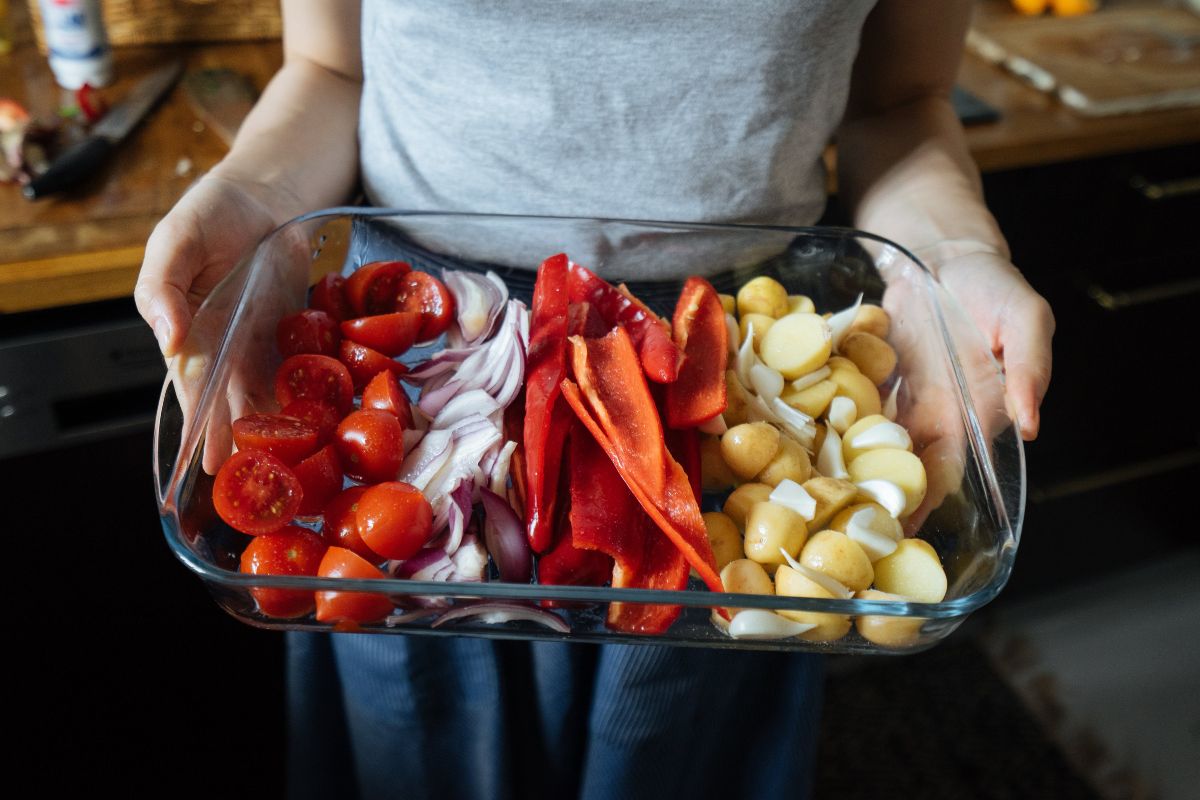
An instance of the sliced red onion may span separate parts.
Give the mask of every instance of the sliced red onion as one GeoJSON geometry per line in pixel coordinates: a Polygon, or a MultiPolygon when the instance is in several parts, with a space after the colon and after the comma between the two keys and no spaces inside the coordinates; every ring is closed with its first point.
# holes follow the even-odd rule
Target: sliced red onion
{"type": "Polygon", "coordinates": [[[399,579],[430,580],[432,575],[445,565],[452,563],[446,551],[439,547],[426,547],[412,557],[402,562],[393,562],[391,569],[392,574],[399,579]]]}
{"type": "Polygon", "coordinates": [[[528,583],[532,574],[532,555],[522,521],[503,497],[490,489],[482,488],[480,492],[485,512],[484,537],[488,550],[495,562],[502,581],[517,583],[528,583]]]}
{"type": "Polygon", "coordinates": [[[482,582],[486,576],[488,561],[488,554],[483,544],[475,533],[468,533],[463,538],[461,544],[451,557],[454,569],[452,575],[447,580],[466,582],[482,582]]]}
{"type": "Polygon", "coordinates": [[[479,347],[471,347],[441,350],[418,367],[402,376],[402,380],[406,382],[419,385],[441,374],[455,371],[466,359],[476,351],[479,347]]]}
{"type": "Polygon", "coordinates": [[[537,623],[563,634],[570,633],[570,627],[561,617],[547,610],[511,602],[484,602],[458,606],[440,616],[430,627],[438,627],[449,622],[473,617],[486,624],[501,624],[511,621],[528,621],[537,623]]]}
{"type": "Polygon", "coordinates": [[[486,338],[491,332],[499,313],[506,305],[508,298],[507,285],[490,271],[487,276],[472,272],[458,271],[447,271],[442,278],[455,300],[458,332],[465,344],[472,344],[486,338]]]}
{"type": "Polygon", "coordinates": [[[509,300],[503,323],[496,335],[467,357],[453,373],[443,373],[426,384],[419,405],[424,412],[435,416],[450,399],[473,389],[484,389],[505,407],[517,393],[523,380],[525,346],[522,340],[522,330],[528,331],[528,313],[522,303],[509,300]]]}
{"type": "Polygon", "coordinates": [[[407,612],[386,617],[383,621],[386,626],[391,627],[422,619],[433,615],[437,613],[437,609],[426,608],[407,612]]]}
{"type": "Polygon", "coordinates": [[[449,502],[439,502],[433,523],[433,530],[438,531],[445,528],[446,532],[434,540],[430,545],[440,547],[448,553],[453,554],[460,545],[467,522],[471,516],[473,502],[474,484],[464,480],[448,494],[449,502]]]}
{"type": "Polygon", "coordinates": [[[462,393],[454,397],[445,404],[431,423],[431,428],[440,429],[452,428],[466,417],[476,414],[487,418],[501,407],[492,396],[482,389],[474,389],[462,393]]]}
{"type": "Polygon", "coordinates": [[[452,451],[453,432],[433,430],[426,433],[419,443],[408,455],[402,463],[397,479],[410,484],[423,491],[428,484],[438,473],[450,459],[452,451]]]}
{"type": "Polygon", "coordinates": [[[485,472],[488,476],[488,488],[496,494],[502,496],[506,487],[511,465],[511,458],[518,444],[513,441],[507,441],[503,446],[494,461],[485,472]]]}

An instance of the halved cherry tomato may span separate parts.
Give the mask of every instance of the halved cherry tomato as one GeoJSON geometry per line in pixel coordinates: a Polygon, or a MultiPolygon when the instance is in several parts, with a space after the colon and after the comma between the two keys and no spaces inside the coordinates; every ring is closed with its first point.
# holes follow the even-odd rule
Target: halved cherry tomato
{"type": "Polygon", "coordinates": [[[280,406],[284,407],[296,400],[302,399],[320,402],[333,407],[341,414],[345,414],[353,406],[354,384],[349,371],[340,361],[326,356],[311,354],[294,355],[283,362],[276,374],[275,381],[275,395],[280,406]]]}
{"type": "Polygon", "coordinates": [[[414,556],[427,541],[432,531],[432,507],[420,491],[408,483],[392,481],[369,487],[358,502],[356,517],[359,534],[370,549],[390,559],[403,560],[414,556]]]}
{"type": "Polygon", "coordinates": [[[247,534],[258,535],[278,530],[290,522],[302,502],[303,489],[295,475],[282,461],[266,452],[245,449],[234,454],[222,465],[214,481],[213,492],[214,507],[221,518],[233,528],[247,534]]]}
{"type": "Polygon", "coordinates": [[[318,445],[323,446],[331,441],[342,418],[342,414],[330,405],[312,400],[301,399],[292,401],[282,408],[281,413],[285,416],[297,418],[316,428],[318,433],[318,445]]]}
{"type": "Polygon", "coordinates": [[[323,311],[338,321],[353,317],[354,313],[346,299],[345,290],[346,280],[340,275],[333,273],[324,276],[312,289],[309,304],[310,308],[323,311]]]}
{"type": "Polygon", "coordinates": [[[319,445],[317,428],[298,418],[274,414],[252,414],[232,422],[233,439],[239,450],[257,450],[269,452],[291,467],[317,450],[319,445]]]}
{"type": "Polygon", "coordinates": [[[353,389],[360,390],[380,371],[389,370],[398,376],[407,373],[407,367],[400,362],[396,361],[369,347],[359,344],[348,339],[342,339],[339,350],[339,360],[347,368],[352,379],[353,389]]]}
{"type": "Polygon", "coordinates": [[[382,556],[370,549],[363,541],[358,531],[356,515],[359,501],[368,488],[364,486],[351,486],[334,497],[325,508],[322,534],[329,545],[349,549],[371,563],[378,563],[384,560],[382,556]]]}
{"type": "Polygon", "coordinates": [[[343,484],[343,475],[336,449],[333,445],[326,445],[314,454],[296,464],[292,469],[303,488],[303,500],[297,512],[297,516],[312,517],[321,515],[329,501],[341,491],[343,484]]]}
{"type": "Polygon", "coordinates": [[[403,458],[403,429],[398,419],[390,413],[375,409],[363,409],[351,413],[340,424],[336,434],[335,441],[343,468],[348,475],[355,480],[371,483],[395,480],[403,458]]]}
{"type": "MultiPolygon", "coordinates": [[[[315,593],[316,617],[320,622],[366,623],[382,619],[392,612],[394,605],[385,595],[377,593],[321,590],[315,593]]],[[[361,579],[381,579],[387,577],[379,569],[349,550],[338,547],[328,547],[318,567],[318,577],[361,579]]]]}
{"type": "Polygon", "coordinates": [[[402,311],[421,312],[422,322],[417,341],[424,342],[434,340],[447,329],[454,315],[455,304],[453,296],[442,282],[432,275],[422,272],[410,272],[399,281],[396,299],[396,309],[402,311]]]}
{"type": "Polygon", "coordinates": [[[373,262],[362,266],[346,279],[345,290],[347,299],[356,316],[364,316],[390,313],[398,310],[396,299],[400,280],[412,269],[407,262],[397,261],[373,262]]]}
{"type": "Polygon", "coordinates": [[[414,426],[410,402],[393,372],[385,369],[371,379],[362,393],[362,408],[366,409],[370,408],[389,412],[396,416],[405,430],[411,430],[414,426]]]}
{"type": "MultiPolygon", "coordinates": [[[[281,530],[255,537],[244,550],[240,562],[240,571],[247,574],[264,575],[302,575],[315,576],[328,545],[311,530],[296,526],[287,526],[281,530]]],[[[293,618],[305,615],[315,608],[314,593],[310,590],[288,589],[273,589],[257,587],[250,590],[263,615],[279,618],[293,618]]]]}
{"type": "Polygon", "coordinates": [[[393,313],[362,317],[344,321],[340,325],[341,334],[346,338],[391,357],[399,356],[410,348],[416,340],[422,324],[422,315],[416,312],[395,312],[393,313]]]}
{"type": "Polygon", "coordinates": [[[336,357],[341,336],[337,321],[328,312],[312,309],[305,309],[281,319],[276,328],[276,342],[280,354],[285,357],[299,354],[310,353],[336,357]]]}

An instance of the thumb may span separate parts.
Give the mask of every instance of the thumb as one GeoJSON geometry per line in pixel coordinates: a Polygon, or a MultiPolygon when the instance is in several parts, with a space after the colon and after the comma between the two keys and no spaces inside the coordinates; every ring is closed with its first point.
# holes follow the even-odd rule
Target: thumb
{"type": "Polygon", "coordinates": [[[192,314],[188,299],[188,292],[202,267],[199,248],[189,233],[178,231],[178,227],[164,219],[155,229],[147,243],[143,262],[134,291],[134,299],[139,312],[152,329],[164,357],[169,358],[176,354],[185,340],[190,327],[192,314]]]}

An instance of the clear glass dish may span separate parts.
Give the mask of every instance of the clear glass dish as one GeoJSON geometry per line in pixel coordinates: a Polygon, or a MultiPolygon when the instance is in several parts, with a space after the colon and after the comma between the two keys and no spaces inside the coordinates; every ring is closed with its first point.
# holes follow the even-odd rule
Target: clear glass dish
{"type": "MultiPolygon", "coordinates": [[[[166,539],[175,555],[205,582],[220,607],[249,625],[280,629],[335,630],[311,617],[279,621],[260,614],[250,591],[252,587],[384,592],[397,601],[396,616],[361,629],[371,632],[858,653],[913,652],[933,645],[997,595],[1009,578],[1018,546],[1025,496],[1025,469],[1021,439],[1004,409],[1002,375],[981,335],[923,265],[901,247],[870,234],[847,229],[766,227],[406,212],[394,210],[347,208],[308,214],[277,229],[213,292],[198,314],[182,354],[173,363],[161,397],[156,425],[154,463],[159,506],[166,539]],[[329,271],[348,274],[363,263],[400,258],[437,275],[447,268],[497,271],[515,296],[529,302],[536,264],[561,251],[615,283],[624,280],[637,295],[669,318],[686,274],[705,274],[719,291],[732,293],[751,276],[772,275],[792,292],[810,295],[820,312],[843,309],[861,294],[892,314],[891,343],[900,356],[899,422],[909,428],[929,475],[931,491],[946,496],[917,533],[938,551],[950,581],[945,600],[935,603],[836,600],[711,593],[696,581],[680,592],[490,582],[454,583],[392,579],[381,581],[245,575],[238,572],[238,557],[249,538],[220,522],[211,505],[213,474],[228,450],[228,423],[245,413],[275,410],[270,384],[281,359],[273,347],[276,321],[305,306],[307,289],[329,271]],[[881,647],[861,637],[854,627],[839,641],[733,639],[709,619],[716,607],[811,611],[917,619],[920,632],[901,649],[881,647]],[[551,600],[567,634],[525,621],[490,623],[473,617],[439,623],[442,612],[463,604],[496,601],[530,604],[551,600]],[[663,636],[642,636],[613,632],[604,626],[607,602],[677,604],[684,612],[663,636]],[[416,597],[435,608],[404,614],[416,597]]],[[[406,363],[425,358],[437,347],[406,353],[406,363]]],[[[705,496],[705,510],[720,508],[721,497],[705,496]]]]}

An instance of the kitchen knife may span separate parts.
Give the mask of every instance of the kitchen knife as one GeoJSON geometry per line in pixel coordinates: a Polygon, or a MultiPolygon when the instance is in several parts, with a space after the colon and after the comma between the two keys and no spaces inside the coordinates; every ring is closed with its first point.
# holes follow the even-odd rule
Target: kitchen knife
{"type": "Polygon", "coordinates": [[[28,200],[37,199],[86,179],[96,172],[117,146],[177,80],[182,72],[183,64],[181,60],[176,60],[155,71],[136,85],[125,100],[115,106],[91,130],[86,138],[67,149],[52,162],[47,170],[24,187],[23,194],[28,200]]]}

